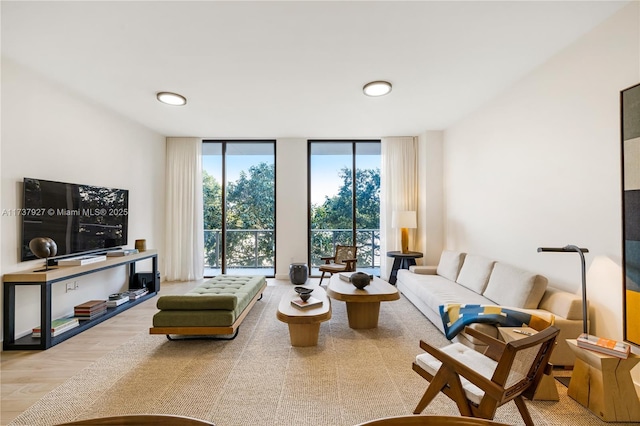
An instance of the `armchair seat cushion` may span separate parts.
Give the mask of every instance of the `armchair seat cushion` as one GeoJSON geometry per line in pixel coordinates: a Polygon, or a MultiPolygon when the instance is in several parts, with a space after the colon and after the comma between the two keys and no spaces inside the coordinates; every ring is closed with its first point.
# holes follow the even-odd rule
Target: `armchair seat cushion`
{"type": "MultiPolygon", "coordinates": [[[[490,380],[494,373],[497,366],[497,362],[460,343],[454,343],[439,349],[443,352],[490,380]]],[[[427,352],[416,356],[416,363],[434,377],[441,366],[441,362],[427,352]]],[[[479,404],[484,395],[483,391],[465,378],[460,376],[461,382],[467,398],[475,404],[479,404]]]]}
{"type": "Polygon", "coordinates": [[[346,268],[346,264],[328,264],[324,265],[321,265],[319,268],[320,271],[333,272],[331,273],[338,272],[344,272],[346,268]]]}

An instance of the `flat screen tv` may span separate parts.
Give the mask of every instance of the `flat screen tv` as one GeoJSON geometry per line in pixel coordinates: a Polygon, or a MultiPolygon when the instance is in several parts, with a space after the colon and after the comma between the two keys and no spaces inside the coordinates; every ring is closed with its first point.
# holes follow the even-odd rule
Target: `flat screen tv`
{"type": "Polygon", "coordinates": [[[127,245],[128,213],[128,190],[52,181],[24,177],[23,186],[23,198],[21,256],[22,262],[38,258],[29,250],[29,242],[36,237],[48,237],[54,240],[57,246],[57,257],[66,257],[77,254],[102,251],[127,245]]]}

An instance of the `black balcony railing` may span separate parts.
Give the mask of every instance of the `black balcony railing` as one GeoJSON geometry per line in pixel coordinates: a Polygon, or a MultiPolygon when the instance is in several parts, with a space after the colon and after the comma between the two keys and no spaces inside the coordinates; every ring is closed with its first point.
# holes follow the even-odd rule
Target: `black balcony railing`
{"type": "MultiPolygon", "coordinates": [[[[236,229],[227,231],[227,251],[226,255],[227,269],[275,269],[274,250],[275,245],[274,230],[264,229],[236,229]]],[[[312,273],[316,272],[319,265],[323,263],[321,257],[334,254],[336,244],[351,245],[351,237],[352,231],[348,229],[313,229],[311,233],[311,269],[312,273]]],[[[380,264],[380,229],[358,229],[356,233],[356,243],[358,247],[357,264],[358,269],[365,269],[374,273],[379,272],[380,264]]],[[[222,231],[218,229],[205,229],[204,234],[204,243],[205,269],[220,270],[222,265],[222,231]]]]}

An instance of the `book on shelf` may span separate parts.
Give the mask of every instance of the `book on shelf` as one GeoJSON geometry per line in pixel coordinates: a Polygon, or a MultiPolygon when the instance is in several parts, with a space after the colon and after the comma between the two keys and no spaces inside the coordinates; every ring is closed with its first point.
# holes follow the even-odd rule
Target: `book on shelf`
{"type": "Polygon", "coordinates": [[[630,345],[626,343],[610,339],[603,338],[588,334],[582,333],[577,339],[577,345],[582,348],[625,359],[628,358],[630,351],[630,345]]]}
{"type": "MultiPolygon", "coordinates": [[[[340,272],[339,275],[340,279],[341,279],[346,282],[351,282],[351,277],[354,273],[358,272],[362,272],[360,271],[355,271],[351,272],[340,272]]],[[[366,274],[369,276],[370,280],[373,280],[374,276],[370,274],[366,274]]]]}
{"type": "Polygon", "coordinates": [[[90,312],[95,311],[101,309],[105,306],[106,306],[106,300],[90,300],[74,307],[74,312],[90,312]]]}
{"type": "MultiPolygon", "coordinates": [[[[52,320],[51,329],[51,333],[53,337],[54,337],[67,331],[78,326],[79,322],[77,318],[71,317],[61,318],[52,320]]],[[[41,337],[41,325],[32,329],[32,337],[41,337]]]]}
{"type": "Polygon", "coordinates": [[[139,289],[143,291],[137,291],[130,293],[129,294],[129,299],[130,301],[139,299],[140,298],[144,296],[148,293],[148,289],[139,289]]]}
{"type": "Polygon", "coordinates": [[[86,320],[91,320],[99,317],[107,313],[107,307],[105,304],[104,309],[103,309],[89,313],[79,313],[77,312],[74,314],[77,319],[85,321],[86,320]]]}
{"type": "Polygon", "coordinates": [[[64,259],[61,259],[57,261],[58,266],[80,266],[100,262],[105,261],[107,257],[104,255],[87,255],[85,256],[81,256],[64,259]]]}
{"type": "Polygon", "coordinates": [[[292,306],[293,306],[300,309],[309,309],[309,308],[321,306],[323,303],[323,301],[319,299],[312,297],[310,297],[307,301],[303,301],[301,298],[297,297],[291,301],[292,306]]]}
{"type": "Polygon", "coordinates": [[[128,292],[121,292],[123,293],[118,293],[110,294],[108,298],[108,302],[109,301],[119,300],[124,298],[128,298],[128,292]]]}
{"type": "Polygon", "coordinates": [[[123,297],[123,298],[111,300],[109,300],[106,302],[106,306],[109,308],[113,308],[121,305],[129,301],[130,300],[129,297],[123,297]]]}
{"type": "Polygon", "coordinates": [[[107,257],[119,257],[126,256],[134,254],[136,254],[139,252],[138,249],[119,249],[121,250],[116,250],[108,251],[106,254],[107,257]]]}

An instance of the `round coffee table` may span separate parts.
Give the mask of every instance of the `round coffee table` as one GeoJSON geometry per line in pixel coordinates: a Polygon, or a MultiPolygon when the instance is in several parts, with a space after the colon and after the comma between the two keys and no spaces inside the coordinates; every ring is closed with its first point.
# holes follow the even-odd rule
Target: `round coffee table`
{"type": "Polygon", "coordinates": [[[290,337],[291,345],[299,347],[313,346],[317,345],[319,334],[320,323],[331,319],[331,303],[324,289],[318,286],[313,287],[312,297],[323,301],[321,306],[304,309],[300,309],[291,305],[291,301],[299,297],[293,287],[283,295],[280,301],[276,315],[279,320],[288,324],[290,337]]]}

